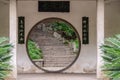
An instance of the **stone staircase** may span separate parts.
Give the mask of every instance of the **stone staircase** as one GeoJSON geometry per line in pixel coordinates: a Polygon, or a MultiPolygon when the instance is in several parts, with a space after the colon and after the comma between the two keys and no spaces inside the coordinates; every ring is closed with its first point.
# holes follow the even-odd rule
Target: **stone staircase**
{"type": "Polygon", "coordinates": [[[72,54],[72,53],[68,47],[66,46],[44,46],[43,52],[44,56],[44,67],[49,67],[47,66],[52,67],[65,67],[69,65],[75,58],[76,55],[72,54]]]}
{"type": "Polygon", "coordinates": [[[53,32],[51,31],[52,32],[43,31],[39,29],[40,30],[36,29],[38,30],[33,30],[35,31],[30,34],[30,38],[36,42],[37,42],[37,43],[42,50],[43,52],[43,56],[44,66],[42,67],[64,67],[68,66],[75,58],[76,56],[77,55],[73,53],[72,49],[68,46],[64,44],[63,43],[63,42],[57,39],[53,36],[53,32]]]}

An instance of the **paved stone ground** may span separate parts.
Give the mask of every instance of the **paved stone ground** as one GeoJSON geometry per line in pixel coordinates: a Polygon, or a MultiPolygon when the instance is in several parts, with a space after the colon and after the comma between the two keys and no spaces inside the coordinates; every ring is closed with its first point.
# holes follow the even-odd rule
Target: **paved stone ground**
{"type": "Polygon", "coordinates": [[[18,74],[18,79],[16,80],[97,80],[96,75],[97,74],[65,74],[51,73],[45,73],[43,74],[18,74]]]}

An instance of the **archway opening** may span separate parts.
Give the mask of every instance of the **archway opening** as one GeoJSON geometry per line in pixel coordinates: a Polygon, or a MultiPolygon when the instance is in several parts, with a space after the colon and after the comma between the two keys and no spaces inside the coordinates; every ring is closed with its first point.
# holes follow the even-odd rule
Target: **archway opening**
{"type": "Polygon", "coordinates": [[[81,44],[79,35],[76,29],[70,23],[65,20],[58,18],[48,18],[39,22],[34,26],[33,27],[30,31],[27,38],[26,44],[28,55],[33,64],[37,66],[39,68],[47,72],[60,72],[70,67],[77,59],[80,53],[81,44]]]}

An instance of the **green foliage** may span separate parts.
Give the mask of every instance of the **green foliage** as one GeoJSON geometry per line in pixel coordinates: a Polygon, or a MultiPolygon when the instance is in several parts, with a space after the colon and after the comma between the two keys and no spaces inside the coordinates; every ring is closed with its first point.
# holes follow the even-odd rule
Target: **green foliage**
{"type": "Polygon", "coordinates": [[[76,47],[78,50],[79,46],[79,40],[77,39],[75,41],[76,47]]]}
{"type": "Polygon", "coordinates": [[[76,39],[76,36],[75,32],[73,28],[70,28],[72,27],[67,24],[63,22],[54,22],[53,25],[53,30],[60,33],[63,37],[69,40],[70,39],[76,39]]]}
{"type": "Polygon", "coordinates": [[[53,30],[57,32],[63,36],[61,37],[63,37],[67,40],[63,43],[66,44],[68,44],[70,42],[74,42],[76,46],[77,50],[79,47],[79,40],[78,40],[74,29],[69,25],[63,22],[54,22],[53,25],[53,30]]]}
{"type": "Polygon", "coordinates": [[[37,47],[36,43],[34,41],[30,40],[28,40],[28,49],[30,57],[32,60],[37,59],[42,59],[43,58],[42,51],[39,47],[37,47]]]}
{"type": "Polygon", "coordinates": [[[10,60],[12,55],[11,56],[10,52],[12,48],[12,45],[8,43],[8,39],[4,37],[1,37],[0,40],[0,79],[3,79],[4,80],[9,74],[11,70],[11,66],[12,67],[10,64],[10,60]]]}
{"type": "Polygon", "coordinates": [[[75,40],[71,40],[71,42],[74,42],[77,49],[79,48],[79,40],[76,38],[75,40]]]}
{"type": "Polygon", "coordinates": [[[103,56],[102,57],[104,61],[104,65],[102,67],[106,75],[110,78],[116,79],[120,78],[120,34],[119,34],[117,35],[116,35],[112,37],[108,38],[104,41],[106,41],[106,44],[103,44],[101,47],[102,53],[103,51],[103,56]]]}

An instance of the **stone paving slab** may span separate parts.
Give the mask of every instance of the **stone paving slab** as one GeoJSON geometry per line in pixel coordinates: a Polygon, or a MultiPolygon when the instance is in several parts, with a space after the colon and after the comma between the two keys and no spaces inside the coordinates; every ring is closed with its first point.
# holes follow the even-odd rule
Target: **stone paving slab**
{"type": "Polygon", "coordinates": [[[42,74],[18,74],[18,79],[16,80],[99,80],[96,78],[96,74],[60,74],[56,73],[58,74],[54,73],[44,73],[42,74]]]}

